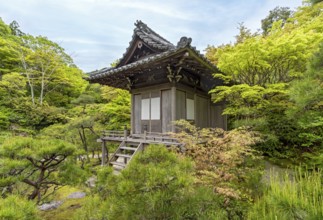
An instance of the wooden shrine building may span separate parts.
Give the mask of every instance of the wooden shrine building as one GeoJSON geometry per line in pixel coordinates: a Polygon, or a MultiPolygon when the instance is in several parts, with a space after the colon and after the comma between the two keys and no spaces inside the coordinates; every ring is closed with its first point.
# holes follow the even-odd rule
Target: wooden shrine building
{"type": "Polygon", "coordinates": [[[219,80],[214,78],[213,74],[219,72],[216,66],[210,63],[201,53],[191,46],[191,38],[182,37],[176,45],[174,45],[151,29],[143,22],[137,21],[135,25],[134,33],[127,49],[117,66],[113,68],[104,68],[90,73],[89,80],[92,83],[97,83],[127,90],[131,92],[131,128],[130,135],[122,131],[111,131],[104,134],[98,141],[102,143],[102,165],[104,165],[108,154],[105,145],[106,141],[116,141],[120,143],[119,147],[111,156],[109,162],[116,170],[123,170],[137,152],[143,149],[144,146],[153,143],[160,143],[166,145],[182,145],[169,136],[164,134],[168,132],[176,132],[175,126],[172,122],[180,119],[184,119],[190,121],[200,128],[211,127],[227,128],[226,118],[221,114],[225,105],[212,103],[211,98],[208,92],[215,87],[223,83],[219,80]]]}
{"type": "Polygon", "coordinates": [[[174,45],[154,31],[141,21],[136,21],[135,26],[134,33],[127,49],[116,68],[104,68],[90,73],[89,81],[93,83],[97,83],[123,89],[129,90],[131,94],[131,134],[142,134],[145,130],[148,132],[158,132],[163,133],[176,131],[172,121],[183,119],[193,122],[196,126],[201,128],[208,127],[219,127],[225,129],[227,125],[226,118],[222,116],[223,104],[212,104],[211,97],[208,92],[216,86],[221,85],[221,81],[213,77],[213,74],[219,72],[216,66],[209,62],[201,53],[191,46],[191,38],[182,37],[176,45],[174,45]]]}

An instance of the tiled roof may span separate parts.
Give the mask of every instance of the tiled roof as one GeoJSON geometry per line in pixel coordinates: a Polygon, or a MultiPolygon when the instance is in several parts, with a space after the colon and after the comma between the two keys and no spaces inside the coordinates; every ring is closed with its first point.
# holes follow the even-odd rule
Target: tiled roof
{"type": "Polygon", "coordinates": [[[133,38],[126,52],[121,60],[119,65],[114,68],[105,68],[88,73],[89,75],[89,81],[96,81],[105,77],[141,66],[149,63],[154,62],[172,55],[182,51],[186,50],[190,52],[201,60],[207,68],[211,70],[218,71],[217,67],[214,65],[207,59],[194,47],[190,46],[192,38],[182,37],[176,46],[171,43],[164,38],[159,35],[151,29],[144,23],[141,21],[136,21],[135,26],[133,38]],[[134,62],[124,65],[123,62],[126,56],[130,49],[132,44],[135,40],[136,37],[138,37],[147,44],[152,47],[162,52],[144,57],[134,62]]]}
{"type": "Polygon", "coordinates": [[[146,24],[139,20],[135,24],[135,28],[133,34],[132,39],[129,43],[129,45],[125,52],[120,60],[119,64],[118,66],[122,65],[126,62],[127,56],[133,45],[136,41],[136,37],[140,39],[149,46],[154,49],[161,52],[175,48],[175,46],[167,40],[158,34],[146,25],[146,24]]]}
{"type": "Polygon", "coordinates": [[[146,43],[150,46],[157,49],[162,50],[167,50],[175,48],[175,46],[167,40],[155,32],[144,23],[140,20],[135,23],[136,29],[135,27],[134,32],[133,39],[137,36],[146,43]]]}
{"type": "Polygon", "coordinates": [[[209,68],[209,69],[213,69],[214,71],[218,71],[216,66],[214,65],[199,52],[196,48],[191,46],[189,44],[185,46],[179,46],[164,52],[155,55],[149,56],[132,63],[122,66],[115,68],[105,68],[91,72],[89,74],[89,80],[95,80],[103,78],[109,75],[111,75],[130,69],[138,67],[142,65],[162,59],[172,55],[178,52],[186,50],[189,50],[195,54],[204,61],[209,68]]]}

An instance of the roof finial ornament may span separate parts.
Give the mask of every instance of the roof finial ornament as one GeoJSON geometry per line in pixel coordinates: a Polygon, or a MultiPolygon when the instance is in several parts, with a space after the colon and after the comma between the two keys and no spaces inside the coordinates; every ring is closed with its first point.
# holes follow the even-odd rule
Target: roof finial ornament
{"type": "Polygon", "coordinates": [[[140,20],[135,20],[137,21],[133,24],[136,26],[138,26],[144,23],[140,20]]]}
{"type": "Polygon", "coordinates": [[[191,41],[192,43],[192,39],[190,38],[188,38],[184,36],[183,37],[182,36],[180,40],[177,44],[177,48],[182,48],[187,46],[190,45],[191,41]]]}
{"type": "Polygon", "coordinates": [[[144,22],[140,21],[142,20],[137,20],[135,24],[135,26],[136,26],[141,29],[145,28],[146,30],[147,26],[144,22]]]}

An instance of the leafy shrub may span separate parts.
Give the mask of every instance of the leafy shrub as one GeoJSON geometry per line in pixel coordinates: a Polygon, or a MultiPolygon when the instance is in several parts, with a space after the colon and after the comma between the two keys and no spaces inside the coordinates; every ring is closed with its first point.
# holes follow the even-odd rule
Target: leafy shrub
{"type": "Polygon", "coordinates": [[[12,195],[6,198],[0,198],[0,219],[3,220],[35,220],[39,219],[36,206],[33,202],[25,200],[25,199],[15,195],[12,195]]]}
{"type": "Polygon", "coordinates": [[[141,153],[135,156],[127,168],[118,175],[113,174],[111,168],[104,168],[99,172],[97,185],[101,199],[100,203],[96,198],[91,199],[86,206],[77,216],[81,219],[222,219],[226,213],[220,209],[218,198],[214,196],[212,188],[194,185],[194,167],[192,161],[184,157],[171,152],[164,146],[149,146],[141,153]],[[95,212],[88,207],[95,207],[95,212]]]}
{"type": "Polygon", "coordinates": [[[217,197],[221,199],[221,206],[227,213],[227,218],[232,219],[237,217],[242,218],[250,202],[256,194],[260,193],[261,189],[261,185],[260,180],[262,167],[261,158],[258,154],[251,146],[261,141],[258,134],[245,128],[235,129],[231,131],[225,131],[221,129],[198,129],[184,120],[176,121],[177,126],[183,131],[174,135],[185,145],[186,150],[184,154],[193,159],[196,165],[195,174],[197,178],[197,182],[202,185],[212,187],[217,197]]]}

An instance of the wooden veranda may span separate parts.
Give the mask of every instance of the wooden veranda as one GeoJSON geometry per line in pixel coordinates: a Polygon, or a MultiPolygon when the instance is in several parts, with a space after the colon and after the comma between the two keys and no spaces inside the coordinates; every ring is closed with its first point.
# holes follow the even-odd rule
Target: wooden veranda
{"type": "Polygon", "coordinates": [[[107,165],[112,165],[117,172],[125,168],[135,154],[145,149],[143,148],[151,144],[161,144],[167,146],[172,146],[183,147],[183,144],[179,142],[176,138],[174,138],[168,133],[146,132],[145,130],[143,134],[129,134],[129,131],[125,129],[124,131],[118,130],[111,130],[103,131],[102,136],[97,141],[102,143],[102,166],[107,165]],[[117,149],[113,154],[109,154],[107,147],[107,142],[120,143],[117,149]]]}

